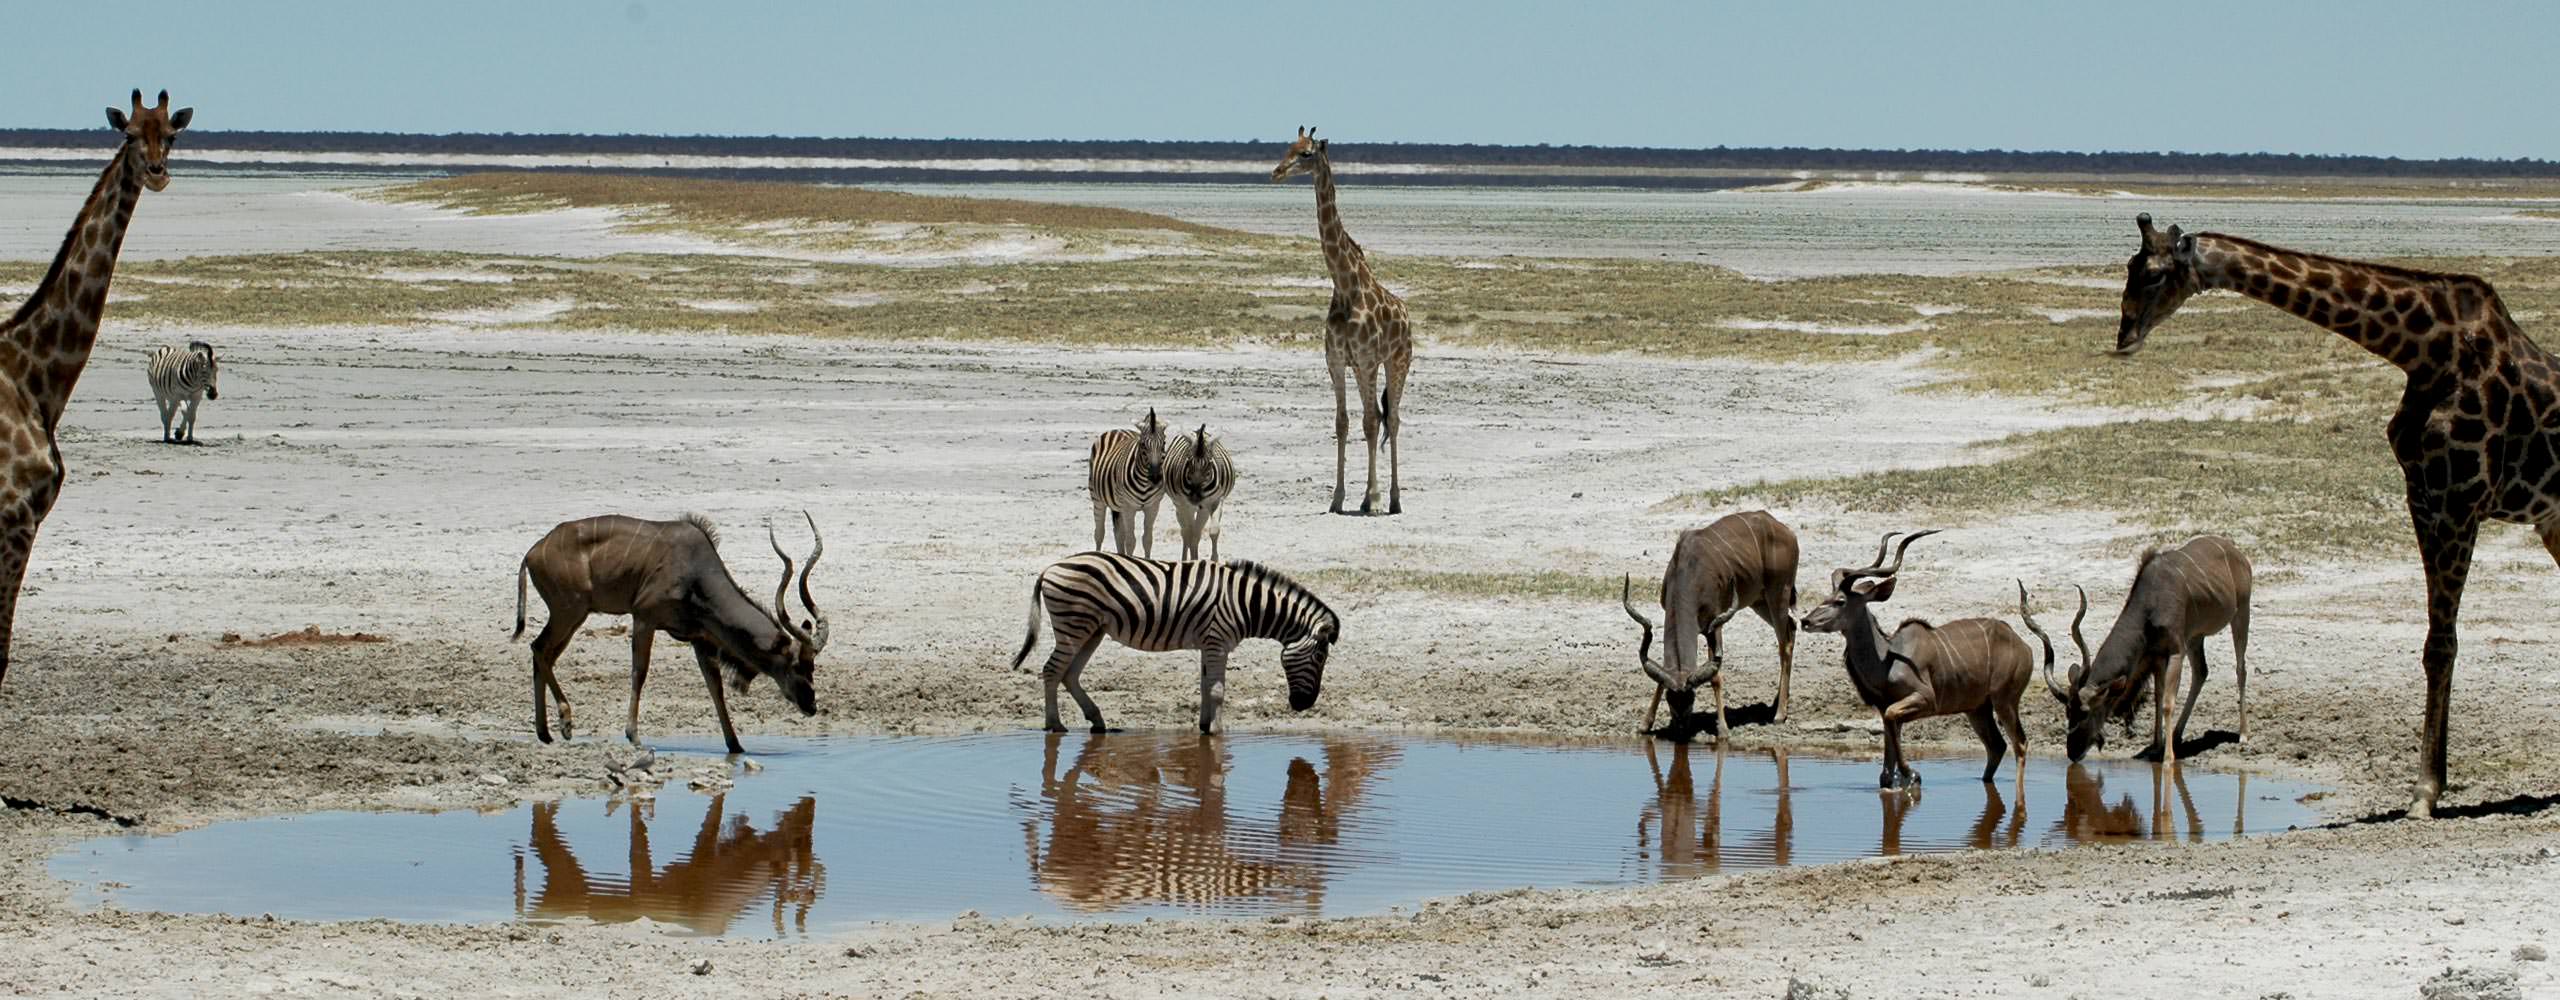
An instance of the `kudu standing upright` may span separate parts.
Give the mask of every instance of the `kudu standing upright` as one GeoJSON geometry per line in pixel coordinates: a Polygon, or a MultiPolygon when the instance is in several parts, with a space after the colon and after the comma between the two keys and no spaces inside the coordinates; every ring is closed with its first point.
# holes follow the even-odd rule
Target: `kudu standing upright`
{"type": "Polygon", "coordinates": [[[571,705],[553,675],[556,662],[589,614],[629,614],[633,665],[625,738],[637,744],[637,715],[654,633],[661,632],[693,646],[730,754],[744,752],[729,718],[721,683],[724,666],[731,685],[741,694],[759,674],[773,679],[783,695],[805,715],[815,715],[814,663],[829,638],[829,620],[812,600],[807,576],[823,553],[823,541],[812,518],[813,548],[799,577],[799,598],[813,620],[794,627],[784,603],[793,579],[793,564],[768,526],[768,538],[784,567],[771,613],[756,604],[736,583],[718,554],[716,531],[707,518],[695,513],[677,521],[647,521],[615,514],[561,523],[529,550],[520,564],[516,638],[525,630],[525,586],[528,576],[550,610],[549,618],[533,644],[534,728],[541,742],[551,742],[544,693],[558,699],[563,737],[571,736],[571,705]]]}
{"type": "Polygon", "coordinates": [[[2249,562],[2228,538],[2202,534],[2175,548],[2153,547],[2142,554],[2125,606],[2093,659],[2078,627],[2087,610],[2085,590],[2071,630],[2082,663],[2065,684],[2054,681],[2049,661],[2044,681],[2065,710],[2068,724],[2066,747],[2071,760],[2080,760],[2091,747],[2104,747],[2103,721],[2131,704],[2147,682],[2154,692],[2153,744],[2139,755],[2172,764],[2207,672],[2202,639],[2230,627],[2240,704],[2240,740],[2247,740],[2246,647],[2253,574],[2249,562]],[[2176,697],[2178,658],[2183,655],[2193,663],[2193,680],[2173,727],[2164,727],[2169,704],[2176,697]]]}
{"type": "Polygon", "coordinates": [[[1654,627],[1631,603],[1631,577],[1622,580],[1622,607],[1641,628],[1639,664],[1658,684],[1644,724],[1646,731],[1685,735],[1698,727],[1692,716],[1696,684],[1703,680],[1712,684],[1715,704],[1714,734],[1720,741],[1727,732],[1722,679],[1722,626],[1744,607],[1755,611],[1777,633],[1779,676],[1773,720],[1786,721],[1796,623],[1792,615],[1799,550],[1796,534],[1764,510],[1729,515],[1680,535],[1663,577],[1659,600],[1664,612],[1666,662],[1657,666],[1648,656],[1654,627]],[[1672,705],[1672,723],[1658,731],[1653,724],[1660,705],[1667,700],[1672,705]],[[1707,642],[1707,661],[1701,668],[1697,642],[1702,636],[1707,642]]]}
{"type": "MultiPolygon", "coordinates": [[[[1973,617],[1935,626],[1918,619],[1906,619],[1889,635],[1873,618],[1871,606],[1891,599],[1906,550],[1917,540],[1937,532],[1933,529],[1905,536],[1888,567],[1882,562],[1895,534],[1885,534],[1874,562],[1867,567],[1835,569],[1829,599],[1805,613],[1803,628],[1844,635],[1847,672],[1862,700],[1879,711],[1884,725],[1885,757],[1879,787],[1918,784],[1921,777],[1908,766],[1901,745],[1901,729],[1910,720],[1965,713],[1988,753],[1982,781],[1992,781],[2005,751],[2014,747],[2020,769],[2025,765],[2026,743],[2018,713],[2022,696],[2034,678],[2033,652],[2004,621],[1973,617]]],[[[2021,614],[2025,613],[2025,591],[2021,584],[2021,614]]]]}

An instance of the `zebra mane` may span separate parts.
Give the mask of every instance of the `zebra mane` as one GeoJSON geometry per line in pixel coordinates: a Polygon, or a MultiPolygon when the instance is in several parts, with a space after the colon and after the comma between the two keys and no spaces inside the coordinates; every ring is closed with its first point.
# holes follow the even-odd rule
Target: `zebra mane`
{"type": "Polygon", "coordinates": [[[703,533],[706,538],[716,547],[720,541],[717,527],[708,516],[699,512],[687,512],[679,519],[683,522],[692,525],[703,533]]]}
{"type": "Polygon", "coordinates": [[[1230,570],[1243,573],[1254,579],[1265,583],[1295,599],[1302,600],[1313,607],[1336,626],[1337,636],[1339,632],[1339,616],[1330,606],[1310,590],[1276,569],[1248,560],[1232,560],[1225,564],[1230,570]]]}
{"type": "Polygon", "coordinates": [[[188,348],[189,352],[201,351],[209,357],[213,356],[215,349],[210,343],[202,341],[189,341],[188,348]]]}

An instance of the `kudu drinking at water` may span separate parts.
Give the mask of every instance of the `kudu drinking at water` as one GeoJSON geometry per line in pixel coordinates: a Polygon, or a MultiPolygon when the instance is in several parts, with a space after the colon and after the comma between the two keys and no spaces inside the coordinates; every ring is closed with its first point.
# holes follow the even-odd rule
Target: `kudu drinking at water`
{"type": "Polygon", "coordinates": [[[1659,600],[1664,612],[1666,661],[1658,665],[1648,657],[1654,626],[1631,602],[1631,577],[1622,581],[1622,606],[1641,628],[1639,664],[1658,685],[1646,715],[1646,731],[1685,736],[1703,725],[1692,717],[1696,685],[1702,681],[1712,684],[1715,705],[1714,732],[1720,741],[1727,732],[1722,680],[1722,626],[1745,607],[1755,611],[1777,634],[1780,672],[1772,719],[1786,721],[1796,623],[1792,616],[1799,551],[1795,533],[1763,510],[1730,515],[1680,535],[1664,576],[1659,600]],[[1658,709],[1666,699],[1672,707],[1672,723],[1658,731],[1653,728],[1658,709]],[[1698,643],[1703,636],[1707,644],[1707,661],[1700,665],[1698,643]]]}
{"type": "Polygon", "coordinates": [[[2066,747],[2071,760],[2080,760],[2091,747],[2104,747],[2103,720],[2130,711],[2147,683],[2154,696],[2153,744],[2139,755],[2172,764],[2207,672],[2202,639],[2230,627],[2239,695],[2239,739],[2247,740],[2246,647],[2253,574],[2250,564],[2230,539],[2204,534],[2174,548],[2154,547],[2143,554],[2123,610],[2093,658],[2079,628],[2088,603],[2084,592],[2071,631],[2082,662],[2065,684],[2054,680],[2049,660],[2044,681],[2065,710],[2068,724],[2066,747]],[[2179,657],[2193,661],[2193,680],[2167,740],[2162,739],[2169,703],[2176,696],[2179,657]]]}
{"type": "Polygon", "coordinates": [[[814,661],[827,642],[830,622],[812,600],[807,577],[824,551],[812,518],[813,546],[799,577],[799,600],[814,620],[794,626],[784,605],[794,567],[768,526],[768,538],[784,567],[771,613],[757,604],[737,585],[718,554],[716,530],[698,513],[674,521],[649,521],[611,514],[559,524],[527,552],[520,565],[516,638],[525,630],[525,585],[528,577],[549,608],[549,620],[533,642],[534,726],[540,741],[551,742],[544,693],[558,699],[563,737],[571,735],[571,705],[553,675],[557,659],[590,614],[630,614],[633,664],[625,738],[636,743],[637,715],[654,633],[662,632],[693,647],[730,753],[744,753],[729,718],[721,683],[724,667],[730,685],[741,694],[757,675],[772,678],[784,696],[805,715],[815,715],[814,661]]]}
{"type": "MultiPolygon", "coordinates": [[[[1901,748],[1901,728],[1911,720],[1954,714],[1966,714],[1988,753],[1982,781],[1992,781],[2005,751],[2014,745],[2020,770],[2025,767],[2026,743],[2018,714],[2021,699],[2034,677],[2033,653],[2015,631],[1999,619],[1969,618],[1934,626],[1919,619],[1906,619],[1889,634],[1875,620],[1870,606],[1890,600],[1908,547],[1935,529],[1906,535],[1888,567],[1882,561],[1895,533],[1885,535],[1874,562],[1867,567],[1835,569],[1830,598],[1805,614],[1802,627],[1845,637],[1847,673],[1862,700],[1879,711],[1884,725],[1885,757],[1879,786],[1888,788],[1919,783],[1920,778],[1908,765],[1901,748]]],[[[2025,592],[2021,585],[2021,613],[2025,612],[2025,592]]]]}

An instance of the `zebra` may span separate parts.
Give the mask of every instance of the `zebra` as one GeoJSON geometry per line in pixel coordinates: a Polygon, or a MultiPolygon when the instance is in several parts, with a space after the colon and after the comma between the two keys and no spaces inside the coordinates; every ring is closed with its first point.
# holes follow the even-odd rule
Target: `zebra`
{"type": "Polygon", "coordinates": [[[1222,440],[1211,438],[1204,423],[1197,432],[1178,436],[1167,446],[1164,473],[1183,542],[1182,559],[1198,560],[1201,536],[1206,532],[1213,562],[1219,558],[1220,512],[1223,502],[1235,486],[1236,475],[1229,452],[1222,440]]]}
{"type": "Polygon", "coordinates": [[[1225,692],[1225,664],[1232,650],[1246,639],[1265,638],[1279,641],[1291,709],[1304,712],[1316,703],[1331,645],[1340,639],[1341,627],[1335,612],[1311,592],[1279,572],[1251,562],[1168,562],[1092,551],[1070,557],[1043,570],[1033,587],[1025,640],[1012,665],[1018,672],[1036,645],[1044,606],[1051,620],[1056,644],[1042,672],[1046,730],[1063,733],[1056,694],[1063,683],[1095,733],[1107,732],[1101,712],[1080,684],[1080,674],[1105,636],[1138,651],[1201,650],[1201,675],[1198,729],[1214,733],[1225,692]]]}
{"type": "Polygon", "coordinates": [[[1164,429],[1152,408],[1133,430],[1112,430],[1097,437],[1090,450],[1087,488],[1094,508],[1094,551],[1102,550],[1107,512],[1116,551],[1124,556],[1132,552],[1131,517],[1139,511],[1144,511],[1143,531],[1138,534],[1144,556],[1152,557],[1152,534],[1164,492],[1162,477],[1165,443],[1164,429]]]}
{"type": "Polygon", "coordinates": [[[191,341],[185,349],[164,345],[151,351],[146,363],[147,373],[163,423],[163,443],[196,443],[194,428],[199,399],[218,399],[218,363],[213,345],[202,341],[191,341]],[[174,420],[182,406],[185,412],[182,424],[174,420]]]}

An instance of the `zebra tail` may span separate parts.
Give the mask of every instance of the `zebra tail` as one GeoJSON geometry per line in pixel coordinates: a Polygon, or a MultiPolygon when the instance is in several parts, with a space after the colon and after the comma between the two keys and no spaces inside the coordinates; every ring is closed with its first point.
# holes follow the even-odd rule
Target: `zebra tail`
{"type": "Polygon", "coordinates": [[[529,567],[528,563],[520,562],[518,577],[518,602],[515,629],[510,641],[521,638],[526,627],[526,580],[529,567]]]}
{"type": "Polygon", "coordinates": [[[1025,639],[1012,664],[1012,671],[1020,672],[1025,661],[1036,645],[1039,634],[1043,607],[1042,594],[1045,580],[1036,580],[1032,592],[1025,639]]]}

